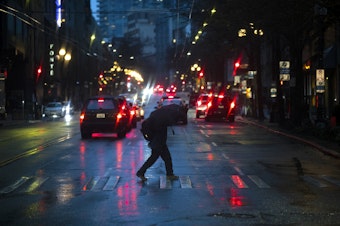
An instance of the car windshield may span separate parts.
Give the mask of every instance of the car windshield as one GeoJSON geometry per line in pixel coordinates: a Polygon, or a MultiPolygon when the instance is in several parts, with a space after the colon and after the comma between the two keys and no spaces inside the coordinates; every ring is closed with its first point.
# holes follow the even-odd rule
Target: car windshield
{"type": "Polygon", "coordinates": [[[46,106],[50,108],[55,107],[62,107],[62,104],[60,103],[50,103],[46,106]]]}
{"type": "Polygon", "coordinates": [[[102,109],[115,109],[115,105],[113,100],[111,99],[92,99],[94,100],[89,100],[87,107],[87,109],[91,110],[102,109]]]}
{"type": "Polygon", "coordinates": [[[230,100],[226,97],[222,98],[216,97],[214,97],[212,101],[213,105],[227,105],[229,101],[230,100]]]}
{"type": "Polygon", "coordinates": [[[204,103],[206,103],[208,100],[208,96],[202,96],[201,98],[201,102],[204,103]]]}
{"type": "Polygon", "coordinates": [[[182,101],[179,99],[165,99],[164,101],[163,99],[162,105],[167,105],[174,104],[181,105],[182,101]]]}

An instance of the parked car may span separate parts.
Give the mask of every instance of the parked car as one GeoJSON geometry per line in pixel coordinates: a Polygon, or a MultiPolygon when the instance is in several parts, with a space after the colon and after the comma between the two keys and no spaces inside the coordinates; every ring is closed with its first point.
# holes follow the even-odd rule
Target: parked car
{"type": "Polygon", "coordinates": [[[204,93],[202,93],[202,95],[201,93],[197,99],[196,104],[196,108],[195,110],[196,114],[196,118],[200,118],[200,116],[204,116],[206,112],[209,100],[209,99],[211,96],[211,95],[204,93]]]}
{"type": "Polygon", "coordinates": [[[221,119],[226,121],[233,122],[235,121],[235,107],[236,107],[234,98],[230,96],[226,95],[213,95],[209,100],[206,111],[205,116],[205,120],[208,121],[212,119],[221,119]]]}
{"type": "Polygon", "coordinates": [[[117,133],[118,138],[123,138],[130,129],[129,120],[129,116],[124,106],[118,98],[113,96],[95,96],[88,99],[84,105],[80,115],[80,127],[81,137],[84,139],[91,138],[92,133],[96,132],[105,133],[117,133]]]}
{"type": "Polygon", "coordinates": [[[182,118],[177,122],[183,124],[187,124],[188,122],[187,111],[188,113],[188,104],[186,104],[184,100],[178,97],[172,97],[168,98],[166,97],[162,97],[162,98],[158,103],[158,108],[162,108],[161,107],[173,104],[179,105],[181,108],[184,114],[183,113],[183,118],[182,118]]]}
{"type": "Polygon", "coordinates": [[[60,102],[50,102],[44,107],[43,116],[44,117],[51,117],[55,118],[58,117],[64,117],[66,112],[66,109],[64,105],[60,102]]]}

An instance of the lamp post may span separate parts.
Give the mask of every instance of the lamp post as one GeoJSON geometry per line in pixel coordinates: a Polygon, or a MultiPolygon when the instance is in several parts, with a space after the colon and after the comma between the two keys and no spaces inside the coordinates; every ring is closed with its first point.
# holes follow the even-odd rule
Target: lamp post
{"type": "Polygon", "coordinates": [[[71,54],[64,48],[62,48],[58,51],[58,55],[56,57],[57,59],[60,64],[59,69],[59,75],[62,82],[62,86],[61,88],[63,96],[64,94],[64,99],[69,99],[70,97],[70,93],[71,87],[69,87],[69,79],[70,81],[69,74],[69,67],[68,65],[72,58],[71,54]],[[65,74],[66,79],[63,79],[63,74],[65,74]],[[66,71],[65,72],[65,73],[62,72],[66,71]]]}
{"type": "Polygon", "coordinates": [[[261,65],[261,57],[260,42],[259,38],[263,36],[264,32],[261,28],[257,28],[254,24],[255,23],[249,23],[249,29],[241,28],[238,32],[238,37],[242,38],[247,36],[250,37],[250,45],[251,43],[249,57],[250,61],[249,64],[251,68],[250,68],[253,73],[255,76],[255,87],[256,85],[255,94],[253,100],[255,101],[255,105],[253,105],[253,108],[257,107],[257,109],[253,109],[253,115],[258,117],[259,121],[264,119],[263,106],[263,101],[262,88],[261,65]]]}
{"type": "Polygon", "coordinates": [[[191,66],[191,71],[193,74],[194,79],[195,77],[196,83],[196,89],[202,90],[200,89],[204,88],[204,75],[202,70],[200,66],[196,63],[195,64],[191,66]]]}

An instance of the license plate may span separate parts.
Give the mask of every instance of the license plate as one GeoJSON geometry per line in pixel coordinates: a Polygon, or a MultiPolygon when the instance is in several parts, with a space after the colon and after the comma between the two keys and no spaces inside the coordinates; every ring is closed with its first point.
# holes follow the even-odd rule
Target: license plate
{"type": "Polygon", "coordinates": [[[96,116],[96,118],[105,118],[105,114],[103,113],[97,113],[96,116]]]}
{"type": "Polygon", "coordinates": [[[218,106],[218,108],[223,109],[225,107],[223,106],[218,106]]]}

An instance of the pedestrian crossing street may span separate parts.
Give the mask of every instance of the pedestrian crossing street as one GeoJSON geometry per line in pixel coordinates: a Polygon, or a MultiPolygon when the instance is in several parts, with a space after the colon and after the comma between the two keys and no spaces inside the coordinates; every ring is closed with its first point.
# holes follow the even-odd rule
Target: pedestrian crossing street
{"type": "MultiPolygon", "coordinates": [[[[11,184],[0,188],[0,197],[3,196],[15,193],[30,193],[39,190],[44,184],[49,182],[51,178],[47,177],[33,176],[29,177],[23,176],[11,184]]],[[[266,182],[257,175],[239,175],[235,174],[233,175],[226,175],[226,179],[224,183],[229,186],[241,189],[272,189],[270,182],[266,182]]],[[[109,191],[113,191],[118,187],[122,177],[115,175],[106,175],[104,176],[93,176],[84,184],[79,187],[80,191],[88,192],[109,191]]],[[[201,181],[195,181],[200,177],[187,176],[183,175],[179,176],[179,180],[171,181],[167,179],[165,175],[162,175],[158,178],[152,178],[145,182],[147,184],[152,183],[153,185],[156,179],[160,181],[155,183],[159,185],[159,189],[189,189],[202,188],[198,184],[203,182],[201,181]]],[[[340,188],[340,179],[327,175],[316,176],[312,175],[305,175],[300,177],[302,180],[310,186],[322,189],[323,188],[340,188]]],[[[137,182],[143,183],[137,178],[136,177],[137,182]]]]}

